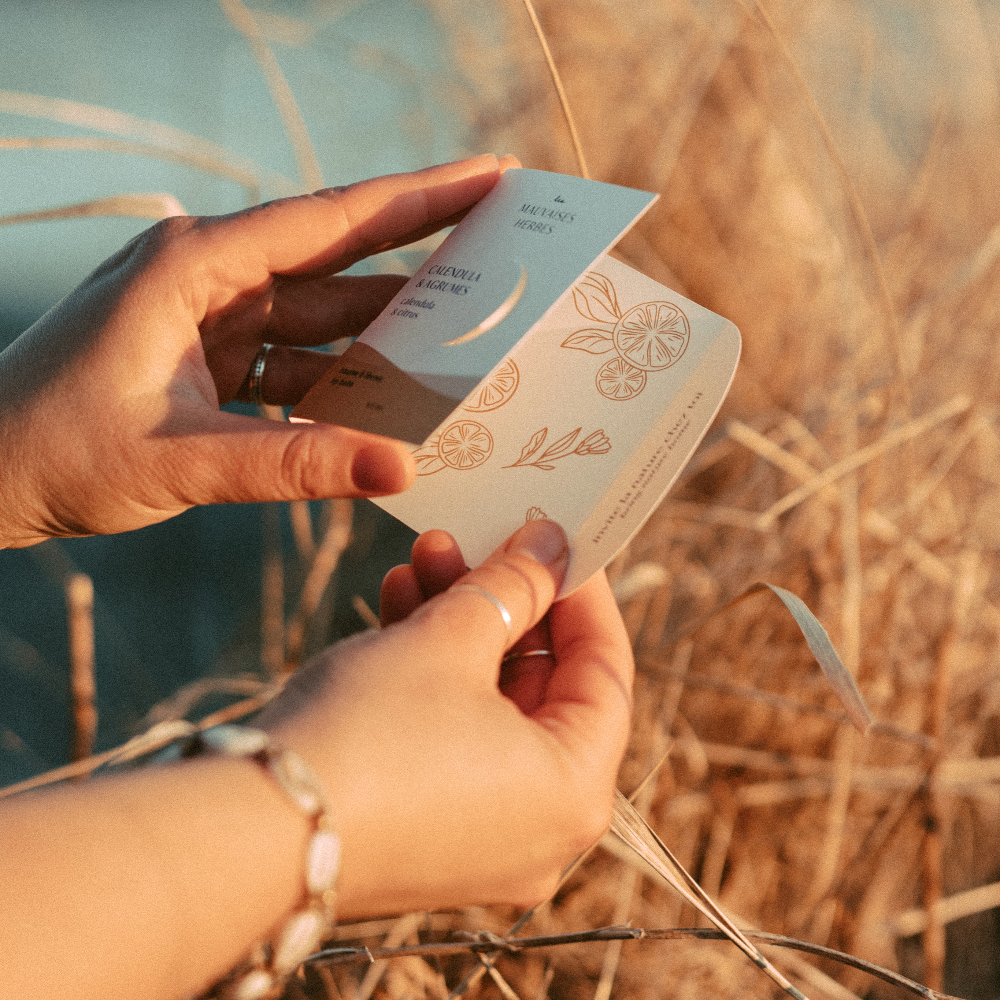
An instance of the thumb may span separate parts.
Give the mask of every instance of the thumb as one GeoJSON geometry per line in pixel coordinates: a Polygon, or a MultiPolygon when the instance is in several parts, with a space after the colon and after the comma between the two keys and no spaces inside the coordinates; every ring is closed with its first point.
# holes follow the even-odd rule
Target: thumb
{"type": "Polygon", "coordinates": [[[569,557],[566,535],[558,523],[538,519],[522,526],[480,566],[460,578],[449,588],[423,604],[402,625],[422,630],[427,629],[436,636],[438,649],[449,650],[449,670],[474,670],[494,686],[497,680],[497,666],[501,657],[524,633],[541,619],[552,603],[565,575],[569,557]]]}
{"type": "Polygon", "coordinates": [[[196,415],[197,426],[161,431],[164,471],[169,489],[188,505],[377,496],[401,492],[412,484],[416,468],[405,443],[327,424],[289,424],[215,411],[196,415]]]}

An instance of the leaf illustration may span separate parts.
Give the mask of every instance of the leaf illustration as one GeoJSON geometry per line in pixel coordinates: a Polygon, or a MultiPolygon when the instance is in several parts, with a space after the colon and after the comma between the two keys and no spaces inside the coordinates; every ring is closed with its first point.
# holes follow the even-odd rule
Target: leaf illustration
{"type": "Polygon", "coordinates": [[[547,434],[547,428],[543,428],[536,432],[522,450],[520,455],[515,465],[521,464],[538,450],[545,441],[547,434]]]}
{"type": "Polygon", "coordinates": [[[429,475],[440,471],[446,467],[446,463],[441,459],[439,455],[418,455],[414,455],[417,468],[416,474],[419,476],[429,475]]]}
{"type": "Polygon", "coordinates": [[[438,448],[439,436],[435,436],[427,441],[424,445],[413,454],[417,469],[417,476],[429,475],[440,471],[446,467],[446,463],[441,459],[438,448]]]}
{"type": "Polygon", "coordinates": [[[603,331],[594,329],[583,329],[574,332],[562,343],[562,347],[577,349],[596,355],[607,353],[614,349],[614,342],[611,336],[603,331]]]}
{"type": "Polygon", "coordinates": [[[545,451],[540,457],[540,461],[552,461],[562,457],[572,452],[576,439],[583,427],[578,427],[573,431],[568,433],[551,445],[545,451]]]}
{"type": "Polygon", "coordinates": [[[540,462],[536,463],[531,463],[532,466],[539,469],[547,471],[551,471],[555,469],[555,466],[548,464],[542,464],[540,462]]]}
{"type": "Polygon", "coordinates": [[[588,272],[585,277],[573,290],[575,304],[580,314],[599,322],[615,324],[621,315],[614,287],[610,280],[597,272],[588,272]]]}

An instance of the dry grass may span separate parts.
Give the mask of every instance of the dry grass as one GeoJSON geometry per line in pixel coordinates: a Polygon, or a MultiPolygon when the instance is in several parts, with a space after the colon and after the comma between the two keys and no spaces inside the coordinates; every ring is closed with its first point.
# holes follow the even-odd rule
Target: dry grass
{"type": "MultiPolygon", "coordinates": [[[[1000,307],[1000,193],[991,138],[1000,122],[996,15],[968,4],[874,6],[821,0],[815,3],[540,0],[537,9],[594,178],[661,192],[661,203],[619,249],[622,258],[736,322],[744,334],[745,358],[723,415],[678,487],[612,569],[639,663],[634,729],[619,786],[629,794],[667,756],[636,802],[660,837],[737,923],[837,947],[966,997],[994,997],[1000,989],[996,918],[1000,864],[1000,694],[993,656],[1000,628],[1000,460],[992,334],[1000,307]],[[792,622],[770,597],[727,602],[760,579],[799,594],[823,621],[881,723],[863,740],[849,727],[792,622]]],[[[678,940],[574,945],[498,958],[397,959],[388,965],[315,970],[289,996],[444,997],[461,981],[469,997],[760,997],[777,995],[775,986],[726,942],[678,940]]],[[[525,7],[427,0],[453,42],[479,146],[517,153],[528,166],[575,172],[578,161],[525,7]]],[[[535,912],[522,933],[557,933],[628,921],[647,929],[697,925],[697,913],[646,875],[599,849],[572,874],[554,901],[535,912]]],[[[506,934],[516,913],[474,910],[339,929],[339,938],[404,943],[454,930],[506,934]]],[[[897,996],[864,973],[771,951],[774,962],[810,997],[897,996]]],[[[325,584],[348,527],[341,510],[315,550],[310,531],[299,531],[304,576],[325,584]]],[[[252,174],[223,152],[116,119],[105,130],[252,174]]],[[[281,567],[271,566],[268,662],[276,675],[284,667],[281,567]]],[[[316,610],[315,588],[305,587],[296,628],[316,610]]]]}
{"type": "MultiPolygon", "coordinates": [[[[669,744],[671,754],[655,781],[647,813],[657,832],[723,907],[748,925],[829,944],[965,996],[994,996],[1000,983],[993,915],[953,917],[995,902],[996,890],[955,896],[1000,878],[1000,797],[993,771],[1000,738],[993,652],[997,639],[998,445],[993,367],[1000,198],[987,138],[1000,123],[989,14],[959,3],[946,12],[915,4],[900,8],[893,32],[880,11],[850,3],[780,4],[645,2],[622,5],[584,1],[536,5],[594,178],[660,191],[661,205],[619,249],[628,261],[737,322],[745,337],[744,361],[722,419],[685,479],[613,568],[621,581],[638,565],[650,581],[622,603],[640,664],[635,726],[620,785],[629,793],[669,744]],[[883,726],[862,740],[843,721],[795,626],[764,596],[712,613],[761,578],[801,595],[824,622],[883,726]]],[[[681,942],[579,946],[532,957],[498,959],[496,966],[520,997],[772,996],[775,988],[731,946],[681,942]]],[[[520,4],[506,5],[504,39],[469,27],[467,4],[435,0],[431,6],[454,33],[457,57],[477,93],[479,144],[516,153],[529,166],[578,172],[572,144],[531,24],[520,4]]],[[[524,932],[579,930],[625,920],[643,927],[690,926],[697,916],[668,892],[599,851],[524,932]]],[[[820,962],[821,970],[860,995],[895,995],[863,974],[820,962]]],[[[809,995],[844,995],[779,955],[771,957],[809,995]]],[[[475,915],[488,930],[505,931],[505,919],[475,915]]],[[[503,992],[483,976],[481,996],[503,992]]]]}

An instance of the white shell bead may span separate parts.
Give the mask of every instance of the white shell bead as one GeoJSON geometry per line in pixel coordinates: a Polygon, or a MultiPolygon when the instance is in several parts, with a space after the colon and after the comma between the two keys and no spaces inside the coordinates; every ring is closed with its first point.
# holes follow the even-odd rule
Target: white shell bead
{"type": "Polygon", "coordinates": [[[205,731],[201,735],[202,740],[214,750],[229,756],[248,756],[259,752],[269,746],[270,740],[267,734],[260,730],[229,724],[221,724],[205,731]]]}
{"type": "Polygon", "coordinates": [[[320,895],[332,886],[336,878],[339,868],[341,848],[339,837],[331,830],[317,830],[313,835],[307,848],[305,873],[307,890],[310,895],[320,895]]]}
{"type": "Polygon", "coordinates": [[[276,975],[284,975],[291,972],[300,965],[302,961],[316,949],[322,935],[325,922],[323,913],[317,909],[308,909],[293,915],[284,926],[276,942],[272,968],[276,975]]]}
{"type": "Polygon", "coordinates": [[[315,778],[302,759],[288,750],[269,762],[270,771],[288,795],[306,815],[314,816],[323,810],[323,799],[315,778]]]}
{"type": "Polygon", "coordinates": [[[255,969],[244,975],[233,983],[227,994],[227,1000],[258,1000],[268,994],[274,984],[274,977],[265,969],[255,969]]]}

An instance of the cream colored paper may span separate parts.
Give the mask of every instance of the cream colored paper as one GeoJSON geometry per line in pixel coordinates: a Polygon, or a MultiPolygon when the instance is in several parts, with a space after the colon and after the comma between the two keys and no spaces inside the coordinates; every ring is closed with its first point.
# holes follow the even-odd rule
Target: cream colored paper
{"type": "Polygon", "coordinates": [[[571,592],[615,556],[663,498],[706,431],[731,384],[740,352],[740,337],[736,326],[610,257],[602,256],[555,306],[523,336],[491,373],[414,453],[418,466],[418,480],[407,493],[375,501],[417,531],[443,527],[456,537],[469,565],[477,565],[527,519],[544,516],[561,523],[571,540],[570,565],[561,595],[571,592]]]}

